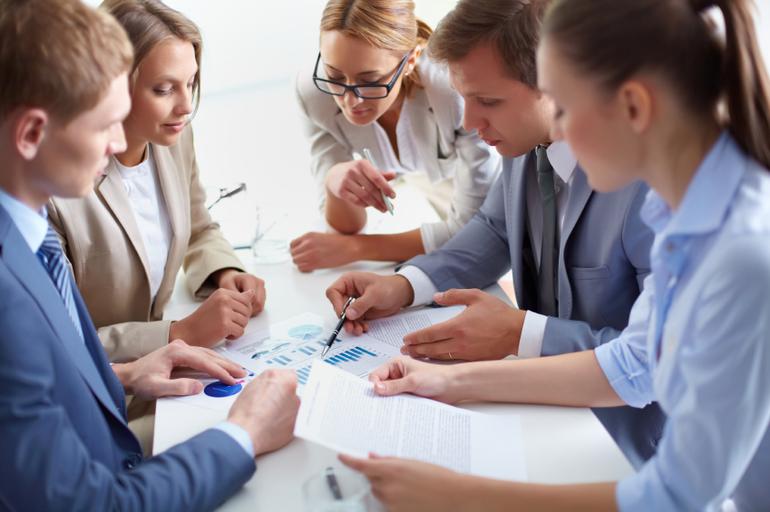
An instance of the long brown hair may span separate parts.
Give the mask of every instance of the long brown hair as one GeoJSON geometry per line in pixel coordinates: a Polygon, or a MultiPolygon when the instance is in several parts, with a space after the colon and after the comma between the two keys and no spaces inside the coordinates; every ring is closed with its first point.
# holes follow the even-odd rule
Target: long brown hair
{"type": "Polygon", "coordinates": [[[726,117],[721,120],[744,150],[765,167],[770,168],[770,81],[760,52],[753,20],[751,0],[555,0],[547,14],[543,27],[544,35],[554,41],[561,53],[581,70],[598,78],[605,88],[613,89],[638,71],[651,71],[659,73],[673,86],[686,106],[694,113],[712,112],[716,117],[720,106],[724,107],[726,117]],[[712,7],[719,8],[724,18],[725,37],[722,42],[715,24],[708,11],[712,7]]]}
{"type": "Polygon", "coordinates": [[[113,15],[125,29],[134,47],[135,57],[131,75],[135,78],[135,74],[142,61],[154,47],[168,38],[175,37],[192,45],[198,69],[193,80],[193,90],[195,110],[197,111],[200,101],[201,75],[202,37],[198,27],[189,19],[179,12],[169,7],[159,0],[105,0],[100,7],[113,15]]]}
{"type": "MultiPolygon", "coordinates": [[[[360,39],[377,48],[384,49],[404,54],[418,46],[426,46],[432,33],[431,27],[426,23],[415,16],[413,0],[329,0],[324,9],[320,25],[321,32],[338,31],[346,35],[360,39]]],[[[419,72],[416,66],[411,74],[403,77],[403,87],[408,96],[415,87],[420,87],[419,72]]]]}

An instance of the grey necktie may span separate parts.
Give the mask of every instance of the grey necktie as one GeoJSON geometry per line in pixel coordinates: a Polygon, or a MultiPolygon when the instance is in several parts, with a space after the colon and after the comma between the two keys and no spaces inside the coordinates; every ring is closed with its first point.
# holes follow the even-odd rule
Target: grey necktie
{"type": "Polygon", "coordinates": [[[536,147],[537,177],[542,205],[543,225],[541,252],[538,280],[538,312],[544,315],[557,316],[556,288],[555,284],[556,264],[558,257],[557,229],[557,218],[556,199],[554,181],[554,171],[547,157],[546,147],[540,146],[536,147]]]}

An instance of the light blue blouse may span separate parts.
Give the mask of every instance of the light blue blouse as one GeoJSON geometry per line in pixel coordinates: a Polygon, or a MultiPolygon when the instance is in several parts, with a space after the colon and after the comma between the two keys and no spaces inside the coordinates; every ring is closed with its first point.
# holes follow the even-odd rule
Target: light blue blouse
{"type": "Polygon", "coordinates": [[[669,417],[655,456],[636,474],[620,482],[615,495],[622,511],[720,510],[724,500],[732,497],[739,510],[770,510],[770,276],[770,172],[748,156],[728,134],[724,132],[698,168],[679,208],[672,212],[658,194],[651,190],[643,207],[641,216],[656,234],[651,254],[652,272],[632,310],[628,328],[616,340],[596,348],[596,357],[613,388],[626,403],[638,408],[656,399],[669,417]]]}

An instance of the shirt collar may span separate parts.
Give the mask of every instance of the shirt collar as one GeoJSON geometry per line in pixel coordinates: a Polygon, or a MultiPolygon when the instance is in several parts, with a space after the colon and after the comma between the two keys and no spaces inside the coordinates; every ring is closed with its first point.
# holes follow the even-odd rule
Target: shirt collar
{"type": "Polygon", "coordinates": [[[7,212],[29,246],[33,253],[36,253],[44,241],[48,229],[47,214],[45,207],[42,207],[40,211],[36,211],[29,207],[10,195],[0,188],[0,204],[7,212]]]}
{"type": "Polygon", "coordinates": [[[568,144],[564,141],[558,141],[549,145],[546,150],[548,159],[557,175],[564,183],[568,183],[577,165],[577,161],[568,144]]]}
{"type": "Polygon", "coordinates": [[[723,132],[699,166],[688,187],[678,210],[672,212],[663,199],[653,190],[649,191],[641,211],[641,217],[655,233],[660,233],[665,229],[668,235],[692,235],[708,233],[719,228],[728,212],[731,203],[745,172],[747,158],[733,139],[727,132],[723,132]]]}

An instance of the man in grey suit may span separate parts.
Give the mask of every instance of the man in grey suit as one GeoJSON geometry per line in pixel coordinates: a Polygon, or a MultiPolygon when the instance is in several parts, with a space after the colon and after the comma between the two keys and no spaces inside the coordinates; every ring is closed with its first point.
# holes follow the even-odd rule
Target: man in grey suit
{"type": "MultiPolygon", "coordinates": [[[[417,357],[450,360],[499,359],[511,355],[534,357],[591,349],[616,337],[627,325],[629,313],[649,270],[649,253],[653,235],[638,216],[647,189],[639,183],[608,195],[592,191],[567,145],[551,132],[551,120],[563,114],[537,87],[535,56],[539,26],[547,1],[497,0],[461,0],[441,23],[428,44],[432,57],[448,63],[453,84],[465,99],[464,127],[476,131],[505,157],[502,175],[490,190],[483,206],[471,221],[438,251],[410,259],[393,277],[356,272],[343,275],[326,293],[338,313],[348,296],[359,297],[347,311],[347,332],[360,333],[366,328],[366,320],[392,314],[403,307],[427,304],[432,300],[441,305],[466,305],[466,309],[452,320],[406,335],[402,352],[417,357]],[[511,268],[518,308],[512,308],[494,296],[470,288],[484,288],[495,282],[511,268]]],[[[626,407],[597,409],[596,414],[630,460],[637,467],[653,454],[666,417],[655,404],[641,410],[626,407]]]]}

